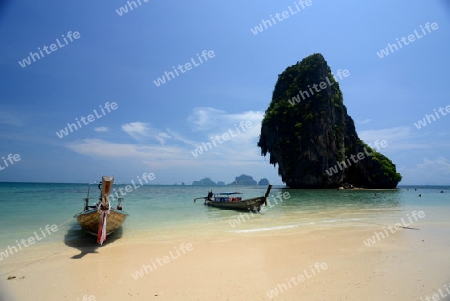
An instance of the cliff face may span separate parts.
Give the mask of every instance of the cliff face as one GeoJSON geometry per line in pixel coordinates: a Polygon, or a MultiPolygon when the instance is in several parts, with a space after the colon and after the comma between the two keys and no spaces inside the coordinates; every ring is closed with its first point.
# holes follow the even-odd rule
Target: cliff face
{"type": "Polygon", "coordinates": [[[352,118],[347,114],[347,110],[343,103],[343,95],[326,62],[321,54],[314,54],[304,59],[300,62],[286,69],[279,77],[273,92],[273,97],[262,123],[260,139],[258,145],[261,149],[262,155],[270,154],[270,163],[278,167],[278,172],[284,182],[291,188],[329,188],[341,186],[347,183],[360,187],[375,188],[395,188],[402,177],[396,171],[395,166],[389,159],[367,146],[357,135],[352,118]],[[359,160],[354,160],[359,153],[365,154],[363,159],[361,155],[359,160]]]}

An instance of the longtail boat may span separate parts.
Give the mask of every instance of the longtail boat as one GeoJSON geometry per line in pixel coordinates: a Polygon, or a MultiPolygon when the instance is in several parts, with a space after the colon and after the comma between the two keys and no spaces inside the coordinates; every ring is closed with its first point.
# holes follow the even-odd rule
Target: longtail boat
{"type": "Polygon", "coordinates": [[[272,185],[269,185],[266,192],[264,196],[257,197],[243,200],[239,195],[242,193],[236,192],[225,192],[214,194],[211,190],[206,197],[200,197],[194,199],[194,203],[199,199],[204,199],[204,205],[226,209],[248,211],[252,210],[253,211],[259,212],[263,204],[267,205],[267,198],[269,195],[272,185]]]}
{"type": "Polygon", "coordinates": [[[97,241],[101,246],[106,239],[106,236],[117,230],[123,223],[128,215],[126,212],[122,211],[121,203],[124,198],[118,198],[118,205],[114,209],[110,203],[110,195],[112,188],[114,177],[110,176],[102,176],[102,183],[98,184],[98,187],[100,191],[100,196],[97,203],[93,206],[89,206],[89,186],[88,189],[88,194],[87,198],[84,198],[84,211],[79,213],[74,216],[82,228],[82,229],[91,234],[97,236],[97,241]]]}

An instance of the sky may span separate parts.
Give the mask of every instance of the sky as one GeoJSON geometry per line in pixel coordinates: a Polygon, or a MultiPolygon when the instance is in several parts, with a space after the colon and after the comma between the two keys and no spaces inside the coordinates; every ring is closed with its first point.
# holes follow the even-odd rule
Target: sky
{"type": "Polygon", "coordinates": [[[116,182],[128,183],[145,173],[154,173],[152,184],[190,183],[205,177],[229,183],[242,174],[252,175],[256,181],[265,177],[273,184],[283,184],[276,168],[269,164],[269,157],[263,157],[257,145],[261,124],[279,74],[311,54],[322,53],[333,73],[348,69],[349,76],[338,80],[349,115],[354,119],[358,135],[367,143],[386,140],[387,146],[379,151],[391,159],[403,177],[402,185],[450,184],[450,118],[444,109],[450,104],[448,71],[450,67],[450,5],[444,1],[370,1],[362,3],[355,0],[301,2],[296,0],[260,1],[172,1],[136,0],[132,10],[125,0],[73,2],[23,0],[4,2],[0,7],[0,36],[3,45],[0,49],[0,156],[11,161],[0,160],[0,181],[85,183],[99,180],[102,175],[114,175],[116,182]],[[209,142],[211,146],[201,154],[193,150],[209,142]],[[72,124],[66,135],[60,131],[72,124]],[[215,140],[227,133],[229,139],[215,140]],[[426,114],[440,116],[433,118],[424,119],[426,114]],[[425,125],[417,126],[420,119],[425,125]]]}

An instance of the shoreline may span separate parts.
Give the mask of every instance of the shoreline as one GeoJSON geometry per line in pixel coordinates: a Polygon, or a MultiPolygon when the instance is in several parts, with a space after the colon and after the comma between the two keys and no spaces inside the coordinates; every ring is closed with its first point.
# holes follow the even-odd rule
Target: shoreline
{"type": "MultiPolygon", "coordinates": [[[[415,191],[396,193],[377,193],[378,197],[374,197],[374,192],[297,192],[290,190],[291,198],[258,214],[245,216],[245,212],[215,209],[202,205],[194,206],[190,198],[186,201],[184,192],[177,192],[180,211],[173,214],[168,203],[163,198],[154,203],[131,200],[129,207],[133,214],[120,230],[109,236],[102,247],[98,246],[94,235],[85,234],[73,218],[60,225],[57,232],[0,262],[0,301],[5,290],[14,294],[16,299],[8,297],[8,301],[35,300],[81,300],[86,296],[92,296],[99,300],[227,300],[297,300],[300,294],[304,300],[412,300],[435,293],[448,279],[448,240],[442,238],[450,236],[447,196],[435,192],[424,193],[425,199],[417,198],[415,191]],[[402,222],[411,222],[415,222],[397,230],[402,222]],[[321,264],[326,264],[327,268],[318,270],[321,264]],[[229,223],[239,218],[240,223],[229,223]],[[159,211],[149,211],[156,207],[159,211]]],[[[41,226],[45,216],[39,216],[42,220],[33,220],[32,225],[17,224],[23,228],[4,227],[5,234],[15,231],[3,238],[5,246],[19,238],[28,237],[41,226]]],[[[167,190],[155,190],[160,195],[167,190]]],[[[68,213],[60,211],[61,217],[68,213]]]]}
{"type": "MultiPolygon", "coordinates": [[[[426,294],[446,278],[446,272],[441,265],[446,259],[446,250],[429,243],[430,237],[423,241],[425,233],[421,231],[400,232],[367,248],[362,242],[375,231],[380,231],[379,225],[347,226],[317,229],[304,233],[300,227],[274,231],[204,237],[195,235],[164,242],[115,240],[100,248],[94,248],[88,244],[80,248],[68,247],[55,254],[3,276],[0,280],[0,285],[10,290],[21,300],[39,299],[44,300],[81,299],[85,295],[93,295],[98,300],[148,300],[151,296],[166,300],[223,300],[226,296],[232,300],[268,300],[268,294],[276,289],[281,299],[296,300],[300,291],[306,300],[314,300],[319,293],[326,301],[341,298],[349,300],[401,300],[410,300],[426,294]],[[158,266],[156,259],[178,251],[180,256],[172,260],[158,266]],[[310,267],[318,263],[326,263],[328,268],[311,277],[310,267]],[[309,277],[297,285],[285,280],[302,275],[305,269],[309,277]],[[426,262],[419,260],[431,252],[435,253],[435,258],[426,262]],[[180,248],[181,244],[193,246],[190,251],[183,253],[180,248]],[[407,268],[409,276],[405,278],[401,271],[407,268]],[[65,288],[68,284],[73,288],[69,293],[65,288]],[[5,280],[7,276],[17,276],[12,280],[5,280]],[[158,267],[150,271],[149,266],[154,264],[158,267]],[[89,273],[92,268],[98,271],[93,274],[89,273]],[[414,287],[408,291],[403,287],[414,287]]],[[[19,267],[21,263],[11,265],[19,267]]]]}

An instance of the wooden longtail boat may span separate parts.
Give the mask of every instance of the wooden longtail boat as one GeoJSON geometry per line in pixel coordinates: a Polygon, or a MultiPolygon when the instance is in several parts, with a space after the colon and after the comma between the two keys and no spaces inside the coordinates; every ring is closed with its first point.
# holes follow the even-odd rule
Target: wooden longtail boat
{"type": "Polygon", "coordinates": [[[101,193],[97,203],[93,206],[89,206],[89,187],[88,190],[88,197],[83,199],[85,203],[84,207],[84,211],[79,213],[74,216],[82,228],[89,233],[97,236],[97,242],[101,245],[106,240],[106,236],[112,233],[122,225],[128,215],[126,212],[122,211],[121,202],[124,198],[118,198],[118,204],[116,208],[112,208],[109,200],[114,178],[111,176],[102,176],[102,183],[98,185],[101,193]]]}
{"type": "Polygon", "coordinates": [[[239,210],[248,211],[252,210],[258,212],[259,212],[263,203],[267,207],[267,198],[269,195],[272,185],[269,185],[266,192],[264,196],[248,199],[242,200],[242,197],[238,196],[242,193],[236,192],[226,192],[214,194],[212,191],[209,192],[207,197],[201,197],[194,199],[194,203],[198,199],[204,199],[204,205],[226,209],[239,210]]]}

